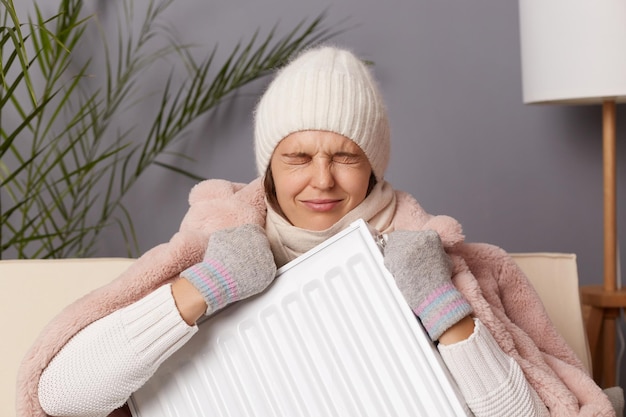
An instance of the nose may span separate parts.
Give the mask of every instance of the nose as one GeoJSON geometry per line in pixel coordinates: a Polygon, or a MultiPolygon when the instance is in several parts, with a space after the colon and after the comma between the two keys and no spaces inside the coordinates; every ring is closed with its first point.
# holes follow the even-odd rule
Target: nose
{"type": "Polygon", "coordinates": [[[311,181],[312,186],[316,188],[323,189],[328,189],[334,187],[334,180],[331,163],[327,160],[323,159],[324,160],[317,160],[315,164],[313,164],[313,171],[311,181]]]}

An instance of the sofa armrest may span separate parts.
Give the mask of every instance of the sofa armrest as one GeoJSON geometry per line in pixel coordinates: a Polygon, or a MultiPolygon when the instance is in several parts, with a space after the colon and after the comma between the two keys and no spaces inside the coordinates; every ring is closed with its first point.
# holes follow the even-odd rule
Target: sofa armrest
{"type": "Polygon", "coordinates": [[[17,260],[0,260],[0,305],[2,309],[0,316],[0,327],[3,331],[4,343],[0,343],[0,416],[11,416],[16,414],[15,405],[16,378],[19,365],[25,353],[46,324],[66,306],[87,293],[113,280],[135,260],[126,258],[87,258],[83,259],[17,260]]]}
{"type": "Polygon", "coordinates": [[[576,255],[569,253],[511,253],[513,258],[527,276],[539,295],[550,317],[558,331],[572,348],[590,374],[592,373],[592,365],[590,351],[583,319],[583,314],[580,297],[576,255]]]}

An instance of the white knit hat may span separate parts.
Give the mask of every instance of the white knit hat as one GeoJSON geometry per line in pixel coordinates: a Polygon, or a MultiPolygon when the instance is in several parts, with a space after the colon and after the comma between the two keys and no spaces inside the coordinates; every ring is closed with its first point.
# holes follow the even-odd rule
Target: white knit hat
{"type": "Polygon", "coordinates": [[[365,153],[378,180],[382,179],[388,163],[390,151],[390,133],[386,110],[382,97],[370,72],[364,63],[349,51],[327,46],[307,50],[281,70],[269,86],[258,105],[255,114],[255,148],[257,169],[260,175],[264,174],[269,164],[273,151],[280,141],[291,133],[306,130],[322,130],[340,134],[354,141],[365,153]]]}

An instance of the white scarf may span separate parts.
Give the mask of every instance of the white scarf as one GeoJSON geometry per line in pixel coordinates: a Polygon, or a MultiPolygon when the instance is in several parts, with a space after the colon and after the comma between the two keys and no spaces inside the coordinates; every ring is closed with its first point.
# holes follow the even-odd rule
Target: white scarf
{"type": "Polygon", "coordinates": [[[356,220],[361,218],[368,222],[371,226],[381,233],[388,233],[392,230],[396,207],[396,201],[395,192],[390,184],[385,181],[379,181],[362,203],[348,213],[330,228],[320,231],[307,230],[294,226],[267,203],[266,232],[278,267],[280,267],[339,232],[356,220]]]}

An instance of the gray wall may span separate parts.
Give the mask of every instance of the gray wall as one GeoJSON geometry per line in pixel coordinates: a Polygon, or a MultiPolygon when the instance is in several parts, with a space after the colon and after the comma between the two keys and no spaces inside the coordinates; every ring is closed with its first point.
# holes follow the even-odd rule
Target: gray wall
{"type": "MultiPolygon", "coordinates": [[[[206,50],[219,42],[219,51],[226,53],[239,39],[247,39],[256,28],[267,29],[279,21],[279,28],[290,28],[296,20],[314,16],[329,5],[328,24],[350,19],[341,26],[351,28],[333,40],[375,63],[374,70],[387,100],[392,126],[392,156],[387,178],[398,188],[411,192],[429,212],[449,214],[462,222],[468,240],[492,242],[510,251],[554,251],[575,252],[578,256],[582,284],[600,283],[602,274],[602,177],[601,110],[599,106],[531,106],[522,104],[517,3],[481,0],[468,3],[441,1],[426,4],[410,2],[340,1],[318,4],[276,0],[262,2],[237,0],[226,2],[179,1],[167,14],[183,39],[206,44],[206,50]]],[[[198,126],[178,149],[197,158],[197,163],[183,162],[185,166],[205,177],[247,182],[256,176],[253,164],[251,111],[265,83],[258,83],[245,90],[198,126]]],[[[186,196],[193,182],[155,167],[126,202],[133,212],[142,251],[169,238],[176,229],[187,207],[186,196]]],[[[619,208],[625,207],[626,147],[618,146],[618,175],[619,208]]],[[[113,235],[102,246],[101,255],[120,254],[113,235]]],[[[625,141],[626,129],[619,128],[626,115],[622,106],[618,106],[618,145],[625,141]]],[[[626,226],[620,223],[620,235],[623,241],[626,226]]],[[[146,89],[159,88],[146,79],[146,89]]]]}
{"type": "MultiPolygon", "coordinates": [[[[602,156],[600,107],[529,106],[522,103],[517,1],[477,0],[470,2],[449,1],[409,1],[337,0],[330,2],[309,2],[289,0],[234,0],[212,1],[178,1],[167,15],[181,38],[207,46],[205,52],[219,42],[219,51],[228,52],[237,41],[248,38],[256,28],[267,30],[277,22],[284,31],[302,18],[314,16],[329,6],[328,24],[349,20],[342,27],[352,27],[334,41],[375,62],[375,72],[387,101],[392,125],[392,156],[387,178],[398,188],[411,192],[429,212],[454,216],[463,224],[467,240],[494,243],[509,251],[556,251],[577,253],[581,285],[602,283],[602,156]]],[[[254,178],[251,112],[264,83],[256,83],[202,122],[179,149],[196,157],[198,162],[187,167],[203,176],[245,182],[254,178]]],[[[186,197],[193,182],[154,167],[125,202],[132,211],[142,251],[168,239],[175,232],[187,208],[186,197]]],[[[622,214],[626,205],[626,110],[618,105],[618,202],[619,237],[626,241],[626,227],[622,214]]],[[[119,238],[110,233],[101,241],[100,256],[125,255],[119,238]]],[[[145,78],[146,89],[158,87],[158,81],[145,78]]],[[[623,245],[619,255],[623,258],[626,250],[623,245]]]]}

